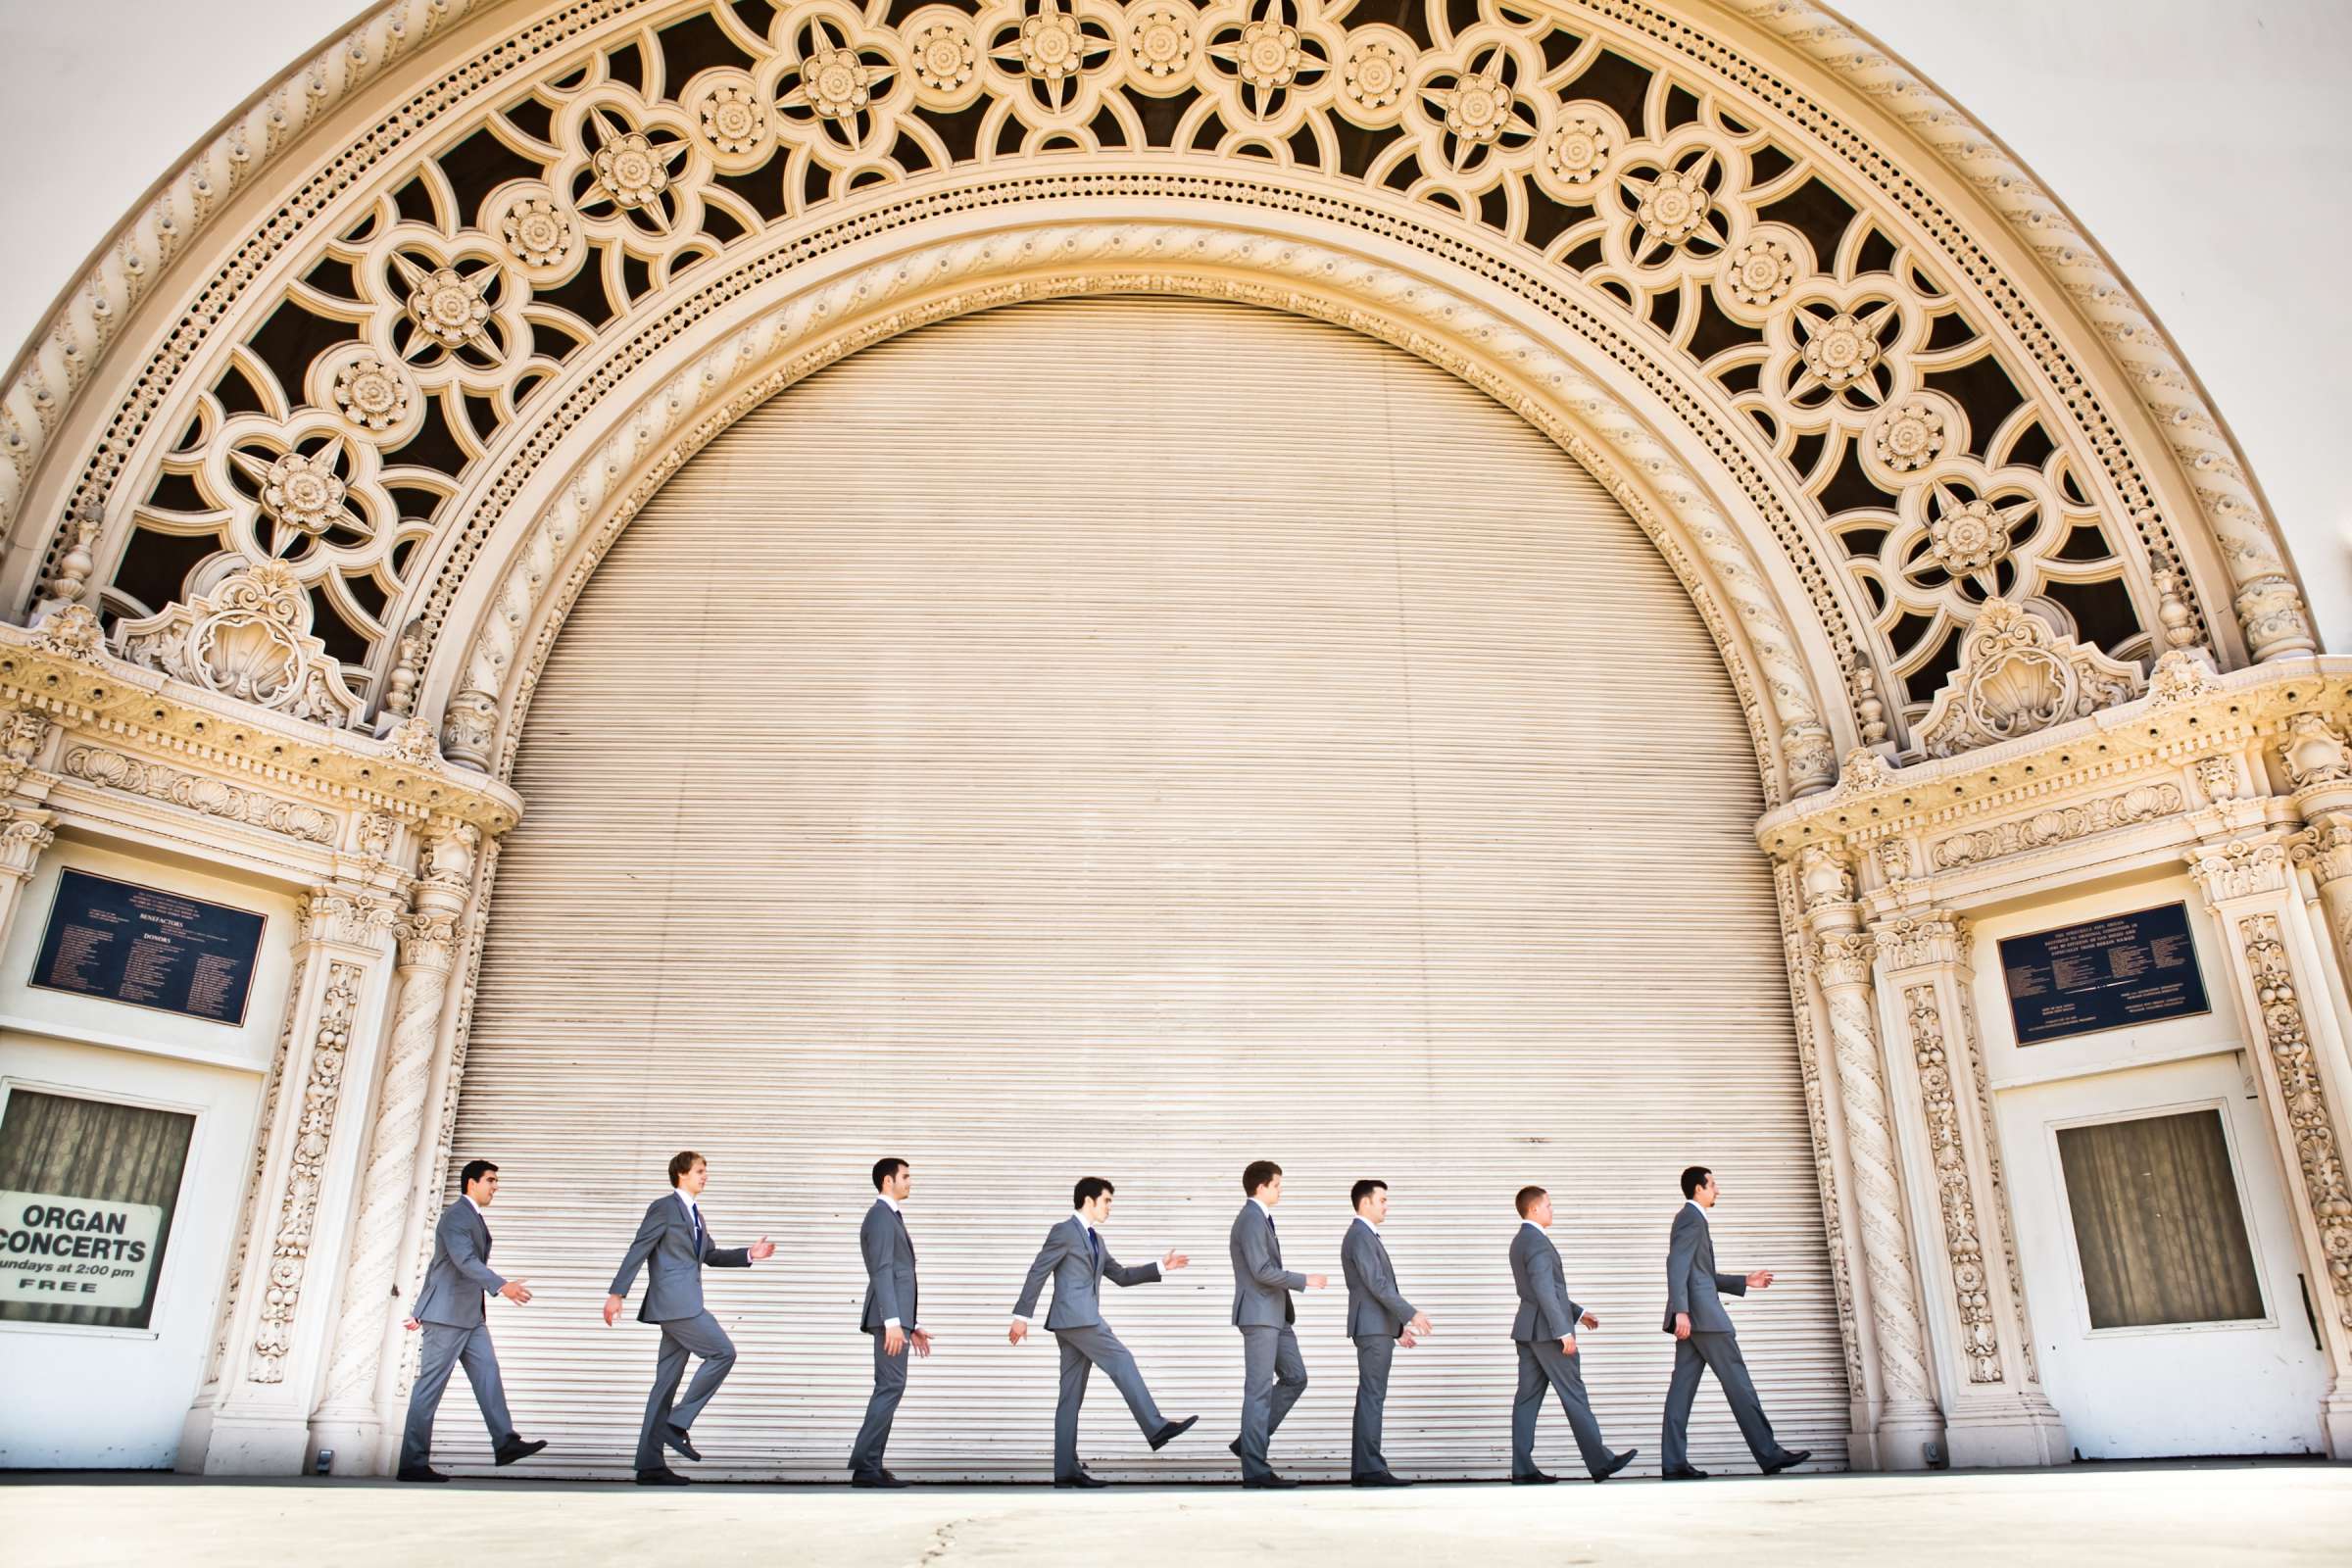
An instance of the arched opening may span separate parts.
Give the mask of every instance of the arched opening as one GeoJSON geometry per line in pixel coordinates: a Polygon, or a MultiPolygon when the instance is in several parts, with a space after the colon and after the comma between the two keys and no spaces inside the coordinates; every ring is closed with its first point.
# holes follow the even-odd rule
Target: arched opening
{"type": "MultiPolygon", "coordinates": [[[[1148,1460],[1100,1398],[1083,1434],[1103,1473],[1224,1474],[1240,1378],[1222,1242],[1246,1160],[1277,1157],[1291,1176],[1282,1221],[1294,1267],[1335,1274],[1350,1181],[1388,1180],[1402,1281],[1442,1329],[1396,1379],[1390,1449],[1416,1474],[1494,1474],[1507,1450],[1510,1195],[1529,1181],[1555,1189],[1572,1278],[1607,1326],[1587,1350],[1596,1411],[1614,1433],[1650,1430],[1670,1349],[1651,1325],[1679,1166],[1704,1158],[1738,1185],[1724,1231],[1784,1275],[1743,1337],[1788,1441],[1841,1456],[1847,1393],[1770,879],[1750,835],[1760,803],[1752,746],[1720,655],[1658,551],[1601,486],[1542,434],[1441,369],[1336,326],[1227,303],[1113,297],[1018,306],[928,327],[858,354],[741,419],[653,498],[589,582],[538,682],[514,778],[531,809],[503,854],[460,1109],[458,1148],[496,1147],[514,1171],[500,1209],[558,1292],[594,1294],[675,1148],[705,1152],[721,1240],[773,1236],[774,1263],[713,1284],[713,1303],[744,1350],[736,1390],[698,1430],[721,1474],[835,1476],[864,1400],[855,1224],[878,1154],[911,1159],[926,1319],[944,1350],[917,1369],[891,1452],[894,1469],[940,1477],[1043,1475],[1054,1400],[1051,1355],[1000,1338],[1026,1259],[1084,1173],[1118,1181],[1117,1250],[1188,1250],[1193,1268],[1109,1305],[1166,1407],[1203,1413],[1202,1439],[1148,1460]]],[[[535,1315],[501,1327],[508,1364],[532,1367],[533,1425],[588,1470],[625,1461],[650,1347],[535,1315]]],[[[1345,1474],[1348,1400],[1311,1391],[1282,1434],[1292,1468],[1345,1474]]],[[[1348,1385],[1338,1293],[1301,1312],[1310,1375],[1348,1385]]],[[[1719,1405],[1693,1435],[1697,1461],[1740,1446],[1719,1405]]]]}

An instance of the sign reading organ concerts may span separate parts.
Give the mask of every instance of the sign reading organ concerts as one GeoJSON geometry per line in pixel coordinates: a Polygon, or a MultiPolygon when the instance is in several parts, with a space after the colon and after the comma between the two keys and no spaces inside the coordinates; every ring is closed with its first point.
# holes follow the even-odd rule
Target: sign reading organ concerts
{"type": "Polygon", "coordinates": [[[164,1211],[159,1205],[89,1200],[73,1196],[0,1191],[0,1299],[13,1303],[136,1308],[145,1301],[164,1211]]]}
{"type": "Polygon", "coordinates": [[[92,996],[232,1025],[242,1023],[265,921],[260,914],[68,868],[63,871],[30,981],[36,987],[92,996]]]}
{"type": "Polygon", "coordinates": [[[2005,986],[2020,1046],[2209,1011],[2183,904],[2175,904],[2001,941],[1999,947],[2005,986]]]}

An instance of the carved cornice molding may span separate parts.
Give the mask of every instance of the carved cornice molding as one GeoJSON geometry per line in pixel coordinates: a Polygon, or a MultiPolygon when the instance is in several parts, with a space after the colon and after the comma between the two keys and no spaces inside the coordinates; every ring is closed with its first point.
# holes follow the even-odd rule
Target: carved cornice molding
{"type": "Polygon", "coordinates": [[[424,725],[404,723],[382,739],[287,716],[117,659],[81,634],[97,625],[86,610],[60,610],[32,629],[0,625],[0,706],[38,715],[64,732],[58,775],[106,790],[154,799],[311,844],[334,845],[336,824],[356,812],[416,818],[436,812],[495,836],[520,817],[521,801],[506,786],[443,763],[424,725]]]}

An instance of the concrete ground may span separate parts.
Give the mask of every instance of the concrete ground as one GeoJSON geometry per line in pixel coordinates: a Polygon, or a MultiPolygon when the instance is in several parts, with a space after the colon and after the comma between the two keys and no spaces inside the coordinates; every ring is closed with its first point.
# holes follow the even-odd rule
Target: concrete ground
{"type": "Polygon", "coordinates": [[[1719,1478],[1696,1484],[1429,1485],[1388,1493],[1326,1486],[1251,1494],[1233,1487],[1121,1487],[1085,1494],[1033,1487],[917,1487],[895,1493],[854,1493],[844,1488],[711,1485],[655,1493],[620,1485],[495,1480],[423,1488],[369,1481],[305,1480],[236,1482],[150,1475],[22,1473],[0,1478],[5,1561],[26,1564],[244,1564],[270,1560],[328,1564],[774,1563],[941,1568],[999,1563],[1029,1568],[1102,1568],[1103,1563],[1285,1564],[1285,1568],[1605,1563],[1817,1564],[2063,1563],[2352,1563],[2352,1467],[2314,1463],[2179,1462],[2018,1472],[1719,1478]]]}

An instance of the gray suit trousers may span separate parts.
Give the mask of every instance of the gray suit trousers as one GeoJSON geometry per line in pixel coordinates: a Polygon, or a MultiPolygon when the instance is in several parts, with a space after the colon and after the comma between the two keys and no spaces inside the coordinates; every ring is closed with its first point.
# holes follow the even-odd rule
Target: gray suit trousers
{"type": "Polygon", "coordinates": [[[1147,1439],[1166,1424],[1129,1351],[1105,1323],[1054,1330],[1060,1352],[1059,1396],[1054,1422],[1054,1477],[1061,1480],[1075,1477],[1080,1468],[1076,1443],[1080,1412],[1091,1371],[1099,1365],[1113,1382],[1147,1439]]]}
{"type": "Polygon", "coordinates": [[[1761,1465],[1778,1457],[1782,1450],[1765,1416],[1734,1334],[1693,1332],[1689,1338],[1676,1341],[1676,1356],[1664,1414],[1661,1466],[1669,1472],[1688,1467],[1687,1425],[1703,1371],[1712,1369],[1753,1456],[1761,1465]]]}
{"type": "Polygon", "coordinates": [[[1268,1455],[1270,1440],[1307,1386],[1307,1376],[1294,1328],[1286,1327],[1242,1327],[1245,1350],[1245,1387],[1240,1445],[1244,1479],[1272,1473],[1268,1455]]]}
{"type": "Polygon", "coordinates": [[[423,1467],[428,1462],[434,1419],[453,1370],[462,1362],[495,1446],[503,1446],[516,1440],[487,1325],[467,1327],[428,1323],[421,1326],[422,1344],[420,1364],[410,1401],[400,1458],[401,1468],[423,1467]]]}
{"type": "Polygon", "coordinates": [[[884,1452],[898,1406],[905,1391],[912,1351],[910,1342],[904,1343],[900,1353],[894,1357],[885,1352],[886,1333],[873,1330],[874,1383],[867,1409],[851,1453],[848,1465],[853,1475],[878,1475],[884,1467],[884,1452]]]}
{"type": "Polygon", "coordinates": [[[1589,1472],[1598,1475],[1613,1457],[1590,1406],[1577,1356],[1567,1354],[1555,1340],[1518,1343],[1518,1382],[1512,1416],[1512,1474],[1517,1475],[1536,1471],[1533,1454],[1535,1433],[1546,1387],[1556,1391],[1589,1472]]]}
{"type": "Polygon", "coordinates": [[[1390,1469],[1380,1446],[1390,1373],[1396,1347],[1396,1337],[1385,1333],[1355,1337],[1359,1380],[1353,1409],[1350,1473],[1353,1477],[1383,1473],[1390,1469]]]}
{"type": "Polygon", "coordinates": [[[649,1397],[634,1464],[640,1471],[664,1467],[662,1427],[666,1424],[688,1430],[730,1372],[737,1353],[733,1344],[713,1315],[706,1310],[693,1317],[662,1322],[656,1376],[649,1397]],[[683,1401],[672,1404],[690,1355],[703,1359],[683,1401]]]}

